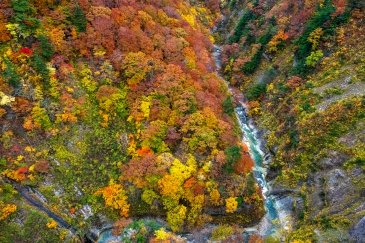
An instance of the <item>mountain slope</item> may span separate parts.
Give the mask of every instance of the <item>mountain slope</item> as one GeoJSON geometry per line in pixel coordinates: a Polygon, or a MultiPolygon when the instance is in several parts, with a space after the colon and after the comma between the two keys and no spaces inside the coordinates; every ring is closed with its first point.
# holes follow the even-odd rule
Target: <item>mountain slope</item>
{"type": "MultiPolygon", "coordinates": [[[[70,240],[76,237],[56,222],[27,203],[15,189],[19,188],[28,189],[32,198],[76,228],[81,236],[93,228],[101,228],[114,222],[120,230],[131,223],[127,217],[158,217],[167,220],[164,226],[176,232],[197,228],[210,222],[252,225],[263,216],[262,196],[259,188],[252,178],[252,162],[242,141],[225,83],[216,73],[215,64],[211,57],[213,37],[209,34],[219,13],[217,1],[190,4],[186,1],[137,1],[131,0],[109,1],[66,1],[6,0],[0,2],[0,116],[1,132],[0,155],[0,216],[0,242],[57,241],[70,240]]],[[[155,237],[154,232],[163,226],[154,224],[145,225],[139,221],[131,224],[140,240],[155,237]]]]}
{"type": "Polygon", "coordinates": [[[219,30],[221,41],[226,44],[223,53],[223,66],[225,78],[242,90],[248,100],[252,116],[265,133],[268,148],[273,154],[269,177],[272,181],[272,191],[294,192],[281,196],[291,198],[298,198],[303,202],[298,205],[292,205],[294,218],[293,232],[289,233],[288,239],[331,242],[340,242],[352,240],[360,242],[364,235],[364,230],[360,226],[364,219],[364,153],[365,149],[364,138],[365,78],[364,67],[364,4],[360,1],[228,1],[225,9],[226,15],[219,30]]]}

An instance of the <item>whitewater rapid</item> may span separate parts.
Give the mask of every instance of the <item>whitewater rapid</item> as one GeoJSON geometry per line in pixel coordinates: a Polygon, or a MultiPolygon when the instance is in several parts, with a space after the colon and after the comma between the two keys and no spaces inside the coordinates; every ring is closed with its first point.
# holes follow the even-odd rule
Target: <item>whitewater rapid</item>
{"type": "MultiPolygon", "coordinates": [[[[264,200],[264,205],[266,213],[259,224],[253,227],[245,229],[246,234],[249,235],[253,232],[262,236],[262,237],[273,236],[280,237],[281,231],[286,231],[290,229],[290,216],[283,208],[280,198],[270,195],[271,188],[266,179],[267,171],[267,167],[271,161],[271,157],[269,153],[264,151],[263,141],[260,137],[258,129],[255,126],[252,120],[248,117],[247,112],[248,110],[244,96],[239,91],[239,94],[226,82],[229,92],[234,98],[236,105],[235,112],[242,134],[242,142],[248,146],[250,155],[254,162],[253,174],[257,183],[260,186],[264,200]]],[[[221,48],[215,44],[213,54],[218,74],[222,68],[221,57],[221,48]]]]}

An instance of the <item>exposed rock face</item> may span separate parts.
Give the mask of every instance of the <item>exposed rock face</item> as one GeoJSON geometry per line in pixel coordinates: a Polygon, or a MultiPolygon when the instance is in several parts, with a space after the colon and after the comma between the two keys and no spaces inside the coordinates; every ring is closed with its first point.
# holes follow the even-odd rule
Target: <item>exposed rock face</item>
{"type": "Polygon", "coordinates": [[[330,169],[343,165],[346,160],[347,160],[348,156],[345,155],[340,153],[337,151],[329,151],[327,157],[321,160],[320,161],[319,163],[322,169],[326,170],[330,169]]]}
{"type": "Polygon", "coordinates": [[[277,200],[279,217],[282,221],[284,230],[292,230],[292,228],[295,217],[298,217],[298,215],[303,209],[303,201],[301,198],[289,195],[281,198],[277,200]]]}
{"type": "Polygon", "coordinates": [[[346,195],[344,192],[349,192],[349,190],[352,191],[351,188],[351,183],[345,172],[341,169],[334,169],[330,171],[329,172],[325,178],[326,180],[326,185],[327,183],[325,190],[326,194],[326,198],[329,204],[332,204],[341,203],[346,195]]]}
{"type": "Polygon", "coordinates": [[[365,216],[350,230],[350,234],[354,241],[361,243],[365,242],[365,216]]]}
{"type": "MultiPolygon", "coordinates": [[[[315,232],[316,237],[319,242],[338,242],[331,240],[336,240],[343,239],[339,242],[351,242],[350,237],[356,242],[365,242],[365,217],[360,220],[365,211],[364,193],[360,184],[364,177],[364,171],[358,167],[351,169],[346,169],[345,164],[348,160],[347,156],[336,151],[329,151],[327,157],[318,162],[320,170],[309,175],[306,185],[306,196],[307,212],[310,219],[317,220],[323,217],[342,217],[343,214],[347,218],[351,218],[352,227],[350,232],[346,228],[342,229],[317,229],[315,232]]],[[[300,191],[301,185],[291,188],[282,184],[277,180],[272,180],[270,195],[276,196],[280,208],[281,218],[287,217],[287,220],[291,221],[294,228],[303,215],[305,202],[300,196],[300,191]]]]}
{"type": "MultiPolygon", "coordinates": [[[[312,219],[319,219],[323,217],[340,217],[344,216],[352,221],[353,225],[350,231],[350,235],[355,242],[365,242],[365,217],[358,221],[365,211],[365,205],[363,192],[358,183],[362,181],[364,177],[364,173],[362,169],[358,167],[350,170],[346,170],[343,165],[346,160],[346,156],[337,153],[330,153],[333,156],[319,161],[323,171],[313,173],[308,181],[308,192],[307,199],[309,214],[312,219]]],[[[339,242],[349,242],[349,236],[348,232],[342,230],[328,229],[323,231],[317,230],[316,235],[319,242],[331,242],[330,240],[337,239],[335,240],[344,239],[339,242]]]]}

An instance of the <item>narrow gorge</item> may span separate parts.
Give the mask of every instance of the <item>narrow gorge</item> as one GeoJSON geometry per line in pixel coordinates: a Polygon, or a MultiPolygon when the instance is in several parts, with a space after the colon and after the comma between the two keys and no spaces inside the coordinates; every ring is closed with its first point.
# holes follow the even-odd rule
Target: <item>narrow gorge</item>
{"type": "Polygon", "coordinates": [[[322,242],[364,242],[365,236],[365,166],[365,2],[352,0],[43,0],[1,0],[0,5],[0,243],[67,242],[103,243],[126,242],[190,242],[299,243],[322,242]]]}

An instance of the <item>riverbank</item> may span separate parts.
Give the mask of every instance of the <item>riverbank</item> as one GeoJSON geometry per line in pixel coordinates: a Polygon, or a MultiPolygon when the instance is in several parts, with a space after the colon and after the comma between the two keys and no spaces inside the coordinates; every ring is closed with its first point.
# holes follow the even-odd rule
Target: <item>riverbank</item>
{"type": "MultiPolygon", "coordinates": [[[[248,236],[253,233],[258,233],[261,237],[265,238],[269,236],[272,237],[281,238],[284,231],[290,231],[292,226],[290,209],[286,208],[286,199],[276,195],[274,195],[269,181],[267,179],[268,170],[272,156],[269,151],[265,146],[265,142],[263,141],[262,134],[256,127],[253,120],[249,118],[247,110],[246,99],[240,91],[230,86],[228,82],[226,81],[229,90],[234,99],[236,105],[235,110],[237,119],[239,123],[243,136],[242,140],[249,148],[249,152],[251,157],[255,163],[253,170],[254,176],[262,191],[266,213],[259,224],[245,230],[248,236]]],[[[218,72],[221,72],[221,48],[215,44],[213,56],[214,56],[218,72]]]]}
{"type": "Polygon", "coordinates": [[[351,91],[362,86],[364,76],[360,59],[364,56],[363,33],[364,5],[354,1],[348,1],[341,6],[335,1],[312,1],[312,5],[301,5],[291,8],[289,1],[258,3],[254,4],[250,1],[229,1],[226,6],[224,20],[218,29],[222,46],[222,76],[232,85],[244,93],[247,98],[251,116],[263,131],[263,137],[274,156],[267,176],[271,190],[270,194],[278,198],[280,211],[292,222],[290,233],[286,236],[287,240],[339,242],[358,242],[362,232],[358,230],[364,218],[364,204],[363,199],[364,183],[364,121],[364,96],[358,92],[351,91]],[[312,43],[309,37],[321,32],[317,42],[312,43]],[[313,60],[314,52],[323,53],[323,57],[313,60]]]}

